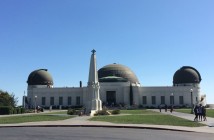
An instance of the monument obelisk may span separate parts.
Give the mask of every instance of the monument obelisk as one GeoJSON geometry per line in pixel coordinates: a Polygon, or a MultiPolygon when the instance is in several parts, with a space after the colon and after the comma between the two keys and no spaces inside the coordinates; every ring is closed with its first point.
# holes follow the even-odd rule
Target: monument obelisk
{"type": "Polygon", "coordinates": [[[94,116],[94,115],[97,111],[102,110],[102,101],[100,99],[100,92],[99,94],[100,88],[98,79],[98,75],[96,61],[96,52],[93,48],[90,62],[89,74],[88,85],[88,91],[89,97],[88,95],[89,100],[88,101],[88,105],[86,109],[89,114],[90,112],[90,116],[94,116]]]}

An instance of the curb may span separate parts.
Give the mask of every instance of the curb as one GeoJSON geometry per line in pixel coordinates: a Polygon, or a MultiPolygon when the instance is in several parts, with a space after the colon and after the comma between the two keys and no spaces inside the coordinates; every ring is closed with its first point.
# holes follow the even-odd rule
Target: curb
{"type": "MultiPolygon", "coordinates": [[[[27,127],[95,127],[100,128],[98,127],[103,128],[101,127],[106,128],[124,128],[131,129],[129,128],[134,129],[144,129],[159,130],[173,131],[186,132],[195,132],[197,131],[183,130],[176,129],[170,128],[163,128],[151,127],[131,126],[121,126],[105,125],[24,125],[22,126],[0,126],[0,128],[19,128],[24,127],[22,128],[27,127]]],[[[201,133],[203,133],[202,131],[201,133]]]]}

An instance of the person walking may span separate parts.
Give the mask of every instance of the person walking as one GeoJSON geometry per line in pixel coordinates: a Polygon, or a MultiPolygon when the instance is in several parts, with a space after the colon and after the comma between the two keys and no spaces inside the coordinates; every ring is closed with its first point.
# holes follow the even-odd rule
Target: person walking
{"type": "Polygon", "coordinates": [[[161,111],[161,105],[158,106],[160,113],[161,111]]]}
{"type": "Polygon", "coordinates": [[[195,116],[194,121],[198,121],[198,106],[196,105],[194,109],[195,116]]]}
{"type": "Polygon", "coordinates": [[[167,108],[168,108],[166,104],[165,105],[165,112],[167,112],[167,108]]]}
{"type": "Polygon", "coordinates": [[[173,105],[171,105],[170,110],[171,114],[173,111],[173,105]]]}
{"type": "Polygon", "coordinates": [[[202,105],[200,104],[198,108],[198,120],[201,121],[202,121],[202,105]]]}

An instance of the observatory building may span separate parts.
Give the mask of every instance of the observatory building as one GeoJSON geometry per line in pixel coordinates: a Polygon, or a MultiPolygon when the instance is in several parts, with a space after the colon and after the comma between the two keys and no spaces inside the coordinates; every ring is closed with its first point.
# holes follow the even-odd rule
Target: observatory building
{"type": "Polygon", "coordinates": [[[156,108],[160,105],[187,106],[191,107],[196,104],[202,103],[204,105],[206,104],[204,95],[201,95],[200,88],[201,76],[199,72],[194,68],[190,66],[184,66],[177,70],[172,78],[173,78],[172,86],[153,86],[151,87],[141,86],[140,82],[134,72],[128,67],[124,65],[114,63],[104,66],[97,71],[96,68],[96,54],[94,49],[91,56],[91,61],[89,69],[89,80],[87,86],[83,87],[81,81],[79,87],[54,87],[54,83],[53,79],[51,75],[47,69],[39,69],[34,71],[29,74],[27,81],[28,86],[27,91],[27,107],[33,108],[36,106],[41,106],[47,108],[62,108],[82,106],[85,107],[93,108],[93,104],[92,99],[97,99],[94,102],[97,110],[101,109],[100,104],[107,106],[136,106],[156,108]]]}

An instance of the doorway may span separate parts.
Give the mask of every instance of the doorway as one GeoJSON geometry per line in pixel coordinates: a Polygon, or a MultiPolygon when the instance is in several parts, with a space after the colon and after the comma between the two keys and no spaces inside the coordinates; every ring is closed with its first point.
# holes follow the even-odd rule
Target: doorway
{"type": "Polygon", "coordinates": [[[114,105],[112,106],[116,105],[116,91],[107,91],[106,93],[106,97],[107,101],[106,99],[108,106],[110,106],[114,105]]]}

